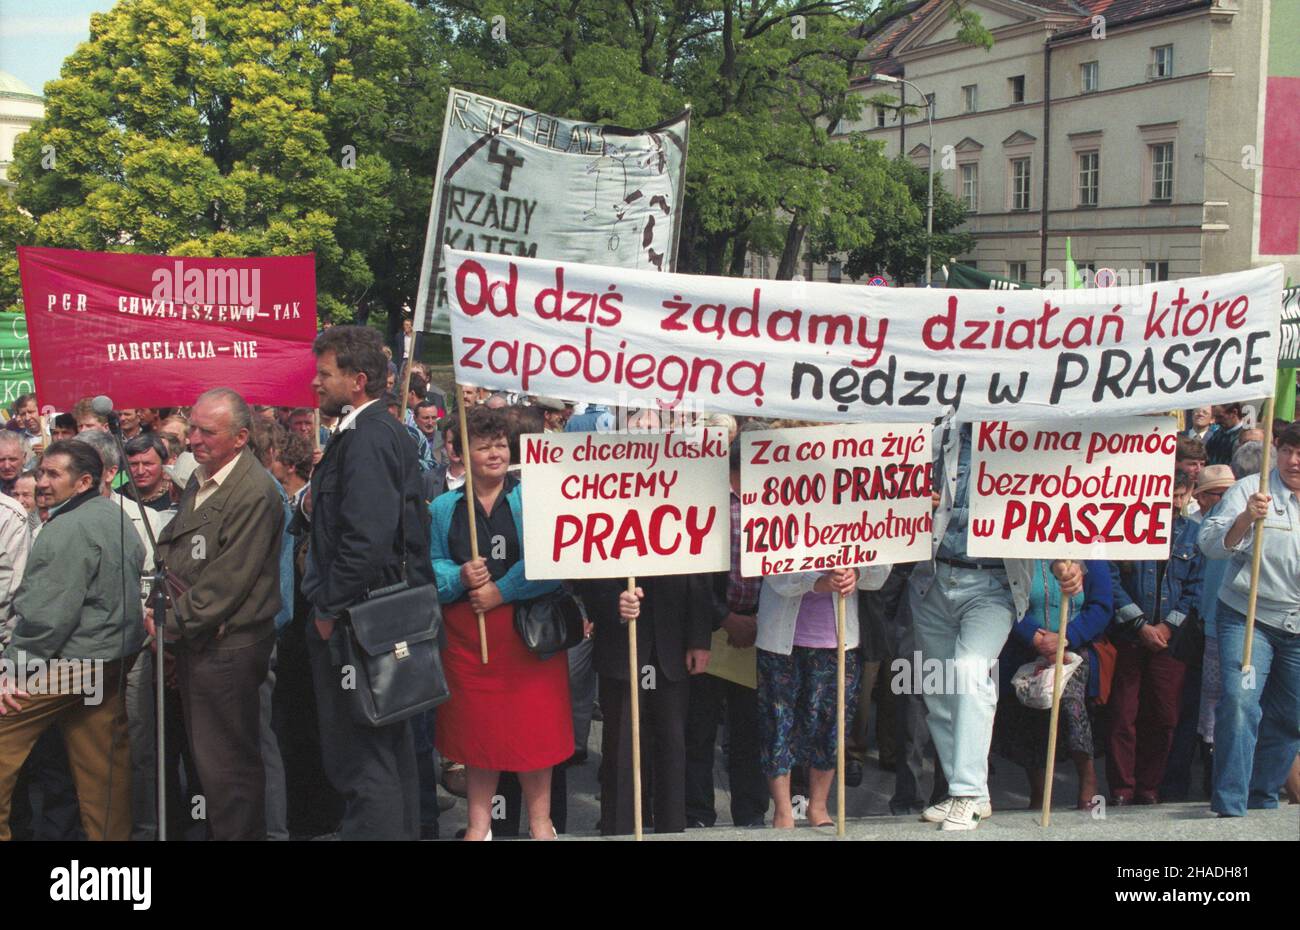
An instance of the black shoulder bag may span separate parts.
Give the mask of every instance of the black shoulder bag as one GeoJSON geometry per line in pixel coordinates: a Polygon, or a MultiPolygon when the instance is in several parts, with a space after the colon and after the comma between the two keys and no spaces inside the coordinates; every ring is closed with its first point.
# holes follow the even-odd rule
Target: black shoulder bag
{"type": "Polygon", "coordinates": [[[406,580],[406,543],[404,521],[407,498],[405,460],[401,464],[401,479],[398,536],[401,555],[402,581],[368,593],[365,599],[341,614],[343,661],[356,671],[350,700],[352,715],[357,723],[377,728],[407,719],[447,701],[450,694],[441,659],[439,643],[442,615],[434,583],[411,587],[406,580]]]}
{"type": "Polygon", "coordinates": [[[514,606],[514,627],[527,649],[544,657],[572,648],[583,641],[583,615],[577,600],[565,590],[561,589],[532,600],[516,602],[514,606]]]}

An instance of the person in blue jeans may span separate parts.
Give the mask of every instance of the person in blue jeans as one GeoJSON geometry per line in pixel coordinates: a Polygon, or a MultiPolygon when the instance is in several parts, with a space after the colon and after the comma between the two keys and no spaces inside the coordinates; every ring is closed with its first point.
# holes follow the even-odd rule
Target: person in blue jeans
{"type": "MultiPolygon", "coordinates": [[[[955,668],[956,693],[924,694],[928,726],[950,796],[927,808],[920,817],[946,831],[972,830],[991,815],[988,788],[988,763],[997,699],[996,662],[1014,625],[1023,619],[1028,610],[1033,560],[971,557],[966,546],[970,489],[971,425],[937,427],[933,439],[935,507],[932,537],[933,562],[918,562],[909,579],[909,599],[916,645],[923,663],[936,658],[944,669],[955,668]]],[[[1049,565],[1062,593],[1069,598],[1083,590],[1084,573],[1078,563],[1057,560],[1049,565]]]]}
{"type": "Polygon", "coordinates": [[[1278,804],[1278,794],[1300,749],[1300,496],[1300,425],[1291,424],[1277,436],[1277,464],[1268,474],[1266,492],[1258,475],[1243,477],[1224,495],[1220,507],[1204,520],[1197,543],[1208,558],[1231,560],[1220,591],[1216,621],[1223,692],[1215,711],[1214,783],[1210,807],[1221,816],[1244,816],[1248,808],[1275,808],[1278,804]],[[1264,520],[1251,666],[1243,668],[1255,520],[1264,520]]]}

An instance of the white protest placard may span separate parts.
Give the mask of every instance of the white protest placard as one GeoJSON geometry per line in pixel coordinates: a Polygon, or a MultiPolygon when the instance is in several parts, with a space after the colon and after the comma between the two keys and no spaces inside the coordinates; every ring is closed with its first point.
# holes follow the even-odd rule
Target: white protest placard
{"type": "Polygon", "coordinates": [[[983,422],[973,426],[969,481],[969,518],[967,552],[973,557],[1127,560],[1168,559],[1174,514],[1172,501],[1177,433],[1173,419],[1166,416],[1028,423],[983,422]]]}
{"type": "Polygon", "coordinates": [[[454,87],[449,91],[417,294],[416,329],[448,333],[447,297],[442,247],[665,271],[674,270],[684,197],[689,110],[657,126],[637,130],[560,118],[454,87]]]}
{"type": "Polygon", "coordinates": [[[930,425],[842,425],[742,432],[741,501],[741,571],[745,577],[913,561],[930,558],[932,528],[930,425]]]}
{"type": "Polygon", "coordinates": [[[953,413],[957,421],[1058,419],[1103,408],[1118,415],[1155,412],[1271,396],[1278,357],[1282,277],[1281,265],[1221,275],[1099,290],[961,290],[881,287],[672,274],[447,250],[453,361],[458,382],[625,406],[671,406],[683,400],[698,410],[840,422],[919,422],[953,413]]]}
{"type": "Polygon", "coordinates": [[[571,579],[666,575],[729,570],[730,564],[730,515],[729,452],[725,428],[715,427],[685,431],[610,433],[525,434],[521,437],[524,546],[528,579],[571,579]]]}

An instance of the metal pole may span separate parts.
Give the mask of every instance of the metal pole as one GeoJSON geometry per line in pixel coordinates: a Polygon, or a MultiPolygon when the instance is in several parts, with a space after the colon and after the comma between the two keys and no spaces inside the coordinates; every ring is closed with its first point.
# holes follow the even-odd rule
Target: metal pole
{"type": "Polygon", "coordinates": [[[927,125],[928,133],[927,204],[927,217],[926,228],[927,232],[925,278],[925,286],[929,287],[931,282],[932,268],[932,241],[934,196],[933,191],[933,151],[932,100],[914,83],[900,78],[899,84],[913,87],[926,102],[927,125]]]}
{"type": "MultiPolygon", "coordinates": [[[[874,81],[900,85],[900,102],[903,98],[903,89],[911,85],[926,102],[928,138],[927,199],[926,222],[927,239],[926,248],[925,286],[930,286],[932,273],[932,246],[934,197],[933,188],[933,144],[932,103],[928,96],[914,83],[906,79],[877,74],[871,76],[874,81]]],[[[900,123],[905,126],[905,115],[900,108],[900,123]]],[[[900,154],[902,146],[902,128],[900,128],[900,154]]]]}
{"type": "Polygon", "coordinates": [[[929,98],[925,97],[927,104],[927,124],[929,132],[928,152],[929,160],[927,175],[927,232],[926,255],[926,275],[925,286],[929,287],[931,283],[932,265],[933,192],[933,139],[932,116],[932,103],[929,98]]]}

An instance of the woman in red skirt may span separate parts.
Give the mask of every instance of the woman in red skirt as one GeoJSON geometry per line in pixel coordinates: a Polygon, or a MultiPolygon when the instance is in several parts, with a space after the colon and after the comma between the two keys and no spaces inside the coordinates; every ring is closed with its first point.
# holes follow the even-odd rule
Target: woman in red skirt
{"type": "MultiPolygon", "coordinates": [[[[507,421],[501,411],[476,406],[468,412],[469,453],[467,462],[472,478],[480,559],[471,560],[470,527],[463,488],[443,494],[432,502],[431,552],[447,637],[442,655],[451,698],[436,710],[436,744],[440,754],[466,765],[469,819],[465,840],[491,839],[491,806],[501,771],[518,772],[533,838],[550,839],[556,835],[550,817],[550,786],[552,767],[572,755],[574,744],[567,663],[563,654],[544,659],[526,649],[513,626],[513,602],[532,599],[558,589],[558,581],[529,582],[525,577],[522,543],[521,495],[517,480],[507,472],[510,461],[507,421]],[[482,663],[477,612],[484,613],[489,662],[482,663]]],[[[452,431],[453,449],[464,459],[457,431],[452,431]]]]}

